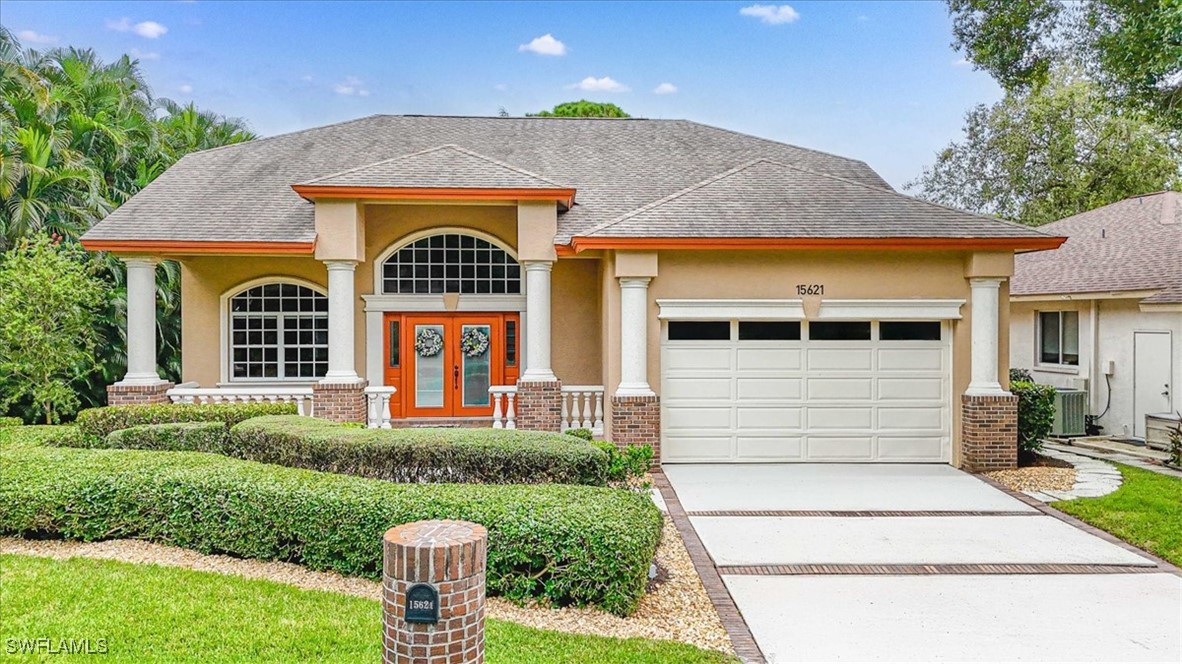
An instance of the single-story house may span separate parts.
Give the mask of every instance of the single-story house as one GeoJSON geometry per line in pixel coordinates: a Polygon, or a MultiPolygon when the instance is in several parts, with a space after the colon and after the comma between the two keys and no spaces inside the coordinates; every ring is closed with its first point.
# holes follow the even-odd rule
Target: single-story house
{"type": "Polygon", "coordinates": [[[1182,411],[1182,306],[1182,194],[1172,191],[1134,197],[1042,226],[1041,230],[1069,238],[1058,250],[1018,255],[1011,287],[1010,365],[1029,369],[1038,383],[1088,390],[1090,411],[1108,435],[1142,438],[1145,434],[1145,414],[1182,411]]]}
{"type": "Polygon", "coordinates": [[[377,421],[383,426],[494,426],[558,430],[585,426],[620,444],[653,444],[664,462],[936,462],[978,468],[1012,465],[1016,407],[1008,386],[1008,285],[1016,252],[1057,248],[1062,237],[900,195],[863,162],[687,121],[674,120],[393,116],[381,115],[190,154],[85,234],[83,246],[120,255],[128,264],[128,374],[108,391],[111,402],[295,397],[326,418],[377,421]],[[165,384],[154,365],[153,276],[161,258],[180,262],[182,286],[183,385],[165,384]]]}

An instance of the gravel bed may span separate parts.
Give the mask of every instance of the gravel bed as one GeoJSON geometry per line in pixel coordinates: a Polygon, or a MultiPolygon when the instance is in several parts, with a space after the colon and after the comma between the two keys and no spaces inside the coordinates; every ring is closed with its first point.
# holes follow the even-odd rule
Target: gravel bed
{"type": "Polygon", "coordinates": [[[1073,488],[1076,478],[1076,470],[1072,467],[1058,467],[1042,465],[1036,465],[1014,469],[984,472],[984,475],[1013,490],[1021,492],[1030,491],[1069,491],[1073,488]]]}
{"type": "MultiPolygon", "coordinates": [[[[519,606],[499,598],[487,599],[487,614],[491,617],[538,628],[571,633],[629,638],[636,637],[678,641],[709,649],[733,653],[732,645],[698,577],[678,532],[667,516],[656,557],[665,577],[655,590],[644,595],[632,617],[622,618],[597,609],[568,607],[555,609],[537,605],[519,606]]],[[[179,567],[274,581],[306,589],[327,591],[380,600],[380,584],[374,581],[327,572],[316,572],[292,563],[250,560],[221,555],[206,555],[184,549],[134,540],[114,540],[87,543],[56,540],[30,540],[0,537],[0,553],[60,558],[80,557],[117,560],[125,562],[179,567]]]]}

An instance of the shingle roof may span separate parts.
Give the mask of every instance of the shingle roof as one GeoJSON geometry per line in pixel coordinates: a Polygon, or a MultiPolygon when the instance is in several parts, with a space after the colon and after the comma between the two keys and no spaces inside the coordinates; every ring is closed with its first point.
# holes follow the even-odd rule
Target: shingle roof
{"type": "Polygon", "coordinates": [[[1037,295],[1163,289],[1143,302],[1149,303],[1182,303],[1182,192],[1160,192],[1155,194],[1134,197],[1042,226],[1042,230],[1069,237],[1067,241],[1057,250],[1017,256],[1011,288],[1012,295],[1037,295]]]}
{"type": "MultiPolygon", "coordinates": [[[[557,242],[562,243],[649,204],[754,160],[765,159],[802,170],[781,170],[775,181],[790,184],[790,174],[835,188],[837,180],[817,178],[820,174],[863,185],[860,190],[891,191],[888,185],[863,162],[682,120],[393,116],[381,115],[189,154],[85,234],[84,240],[265,242],[269,241],[310,242],[315,239],[313,204],[297,195],[290,186],[335,175],[339,178],[389,178],[391,182],[445,181],[448,161],[478,171],[479,178],[538,178],[578,189],[576,206],[560,215],[557,242]],[[399,156],[414,168],[404,173],[395,171],[399,156]]],[[[927,228],[948,225],[947,236],[979,234],[989,237],[1029,234],[1033,231],[891,195],[896,212],[885,202],[877,210],[881,233],[903,236],[914,235],[913,220],[927,228]]],[[[725,232],[731,221],[723,215],[705,219],[713,232],[725,232]]],[[[781,232],[798,233],[798,229],[780,222],[781,232]]]]}
{"type": "Polygon", "coordinates": [[[487,188],[540,189],[569,188],[564,185],[455,145],[445,145],[355,168],[302,183],[306,185],[354,187],[430,188],[487,188]]]}
{"type": "Polygon", "coordinates": [[[1030,228],[956,210],[899,194],[892,190],[761,158],[744,164],[623,215],[584,234],[588,237],[630,237],[867,238],[900,237],[952,238],[1010,237],[1048,237],[1043,233],[1030,228]]]}

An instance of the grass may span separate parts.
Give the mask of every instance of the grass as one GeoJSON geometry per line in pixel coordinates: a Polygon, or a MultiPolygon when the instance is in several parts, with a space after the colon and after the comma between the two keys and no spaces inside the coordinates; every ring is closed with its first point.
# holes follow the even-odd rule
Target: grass
{"type": "Polygon", "coordinates": [[[1182,480],[1138,468],[1117,464],[1124,479],[1121,487],[1113,493],[1097,498],[1086,498],[1051,503],[1053,507],[1110,533],[1129,543],[1151,552],[1176,565],[1182,566],[1182,480]]]}
{"type": "MultiPolygon", "coordinates": [[[[277,583],[175,568],[76,558],[65,560],[3,554],[0,558],[0,639],[5,651],[13,647],[13,639],[89,639],[92,649],[103,638],[108,651],[103,661],[143,662],[147,661],[256,662],[291,661],[372,662],[380,660],[380,604],[375,601],[326,592],[303,590],[277,583]]],[[[584,636],[545,631],[490,619],[486,623],[486,660],[491,664],[498,662],[547,663],[707,663],[736,661],[724,655],[673,642],[584,636]]]]}

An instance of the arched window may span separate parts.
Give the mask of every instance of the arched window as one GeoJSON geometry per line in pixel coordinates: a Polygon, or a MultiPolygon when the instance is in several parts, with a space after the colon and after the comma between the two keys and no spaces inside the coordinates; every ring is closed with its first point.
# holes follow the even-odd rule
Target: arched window
{"type": "Polygon", "coordinates": [[[447,233],[421,238],[391,254],[382,266],[383,292],[394,294],[428,294],[451,293],[474,294],[517,294],[521,293],[520,268],[516,260],[504,250],[484,239],[459,233],[447,233]]]}
{"type": "Polygon", "coordinates": [[[229,300],[230,350],[230,375],[232,380],[310,380],[323,377],[327,373],[328,350],[328,301],[326,296],[308,287],[292,283],[269,283],[251,287],[236,294],[229,300]]]}

